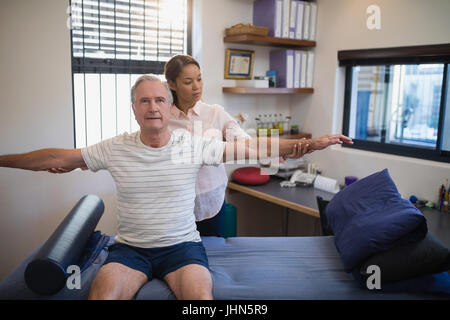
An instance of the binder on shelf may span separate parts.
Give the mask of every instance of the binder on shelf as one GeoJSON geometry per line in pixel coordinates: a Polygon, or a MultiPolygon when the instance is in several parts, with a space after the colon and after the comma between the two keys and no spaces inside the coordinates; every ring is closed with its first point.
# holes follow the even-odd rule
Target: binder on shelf
{"type": "Polygon", "coordinates": [[[306,3],[305,1],[304,15],[303,28],[303,39],[305,40],[309,40],[310,34],[309,28],[310,26],[310,15],[311,7],[310,3],[306,3]]]}
{"type": "Polygon", "coordinates": [[[283,0],[260,0],[253,3],[253,25],[258,26],[264,26],[269,28],[269,32],[268,35],[274,37],[282,37],[282,28],[283,0]]]}
{"type": "Polygon", "coordinates": [[[294,71],[293,73],[294,65],[294,50],[275,50],[270,52],[270,70],[277,70],[277,88],[294,88],[294,71]]]}
{"type": "Polygon", "coordinates": [[[297,25],[296,26],[296,32],[295,39],[301,40],[302,38],[303,40],[303,28],[304,14],[305,2],[303,1],[294,1],[297,2],[297,9],[296,20],[297,25]]]}
{"type": "Polygon", "coordinates": [[[314,52],[310,51],[308,51],[307,56],[307,64],[306,81],[306,85],[308,88],[312,88],[313,84],[314,66],[314,52]]]}
{"type": "Polygon", "coordinates": [[[296,38],[297,20],[297,9],[298,1],[294,0],[291,1],[290,17],[289,22],[290,20],[289,33],[289,38],[294,39],[296,38]]]}
{"type": "Polygon", "coordinates": [[[282,18],[282,38],[289,38],[289,32],[290,18],[290,14],[291,0],[283,0],[283,6],[282,4],[283,9],[282,18]]]}
{"type": "Polygon", "coordinates": [[[301,51],[299,50],[295,50],[294,53],[294,88],[300,88],[300,81],[301,71],[300,73],[301,67],[301,51]]]}
{"type": "Polygon", "coordinates": [[[300,66],[300,88],[306,88],[306,81],[307,63],[307,52],[305,51],[301,51],[301,62],[302,62],[300,66]]]}
{"type": "Polygon", "coordinates": [[[316,30],[317,12],[317,4],[313,3],[310,3],[310,15],[309,34],[309,40],[310,40],[314,41],[316,37],[316,30]]]}

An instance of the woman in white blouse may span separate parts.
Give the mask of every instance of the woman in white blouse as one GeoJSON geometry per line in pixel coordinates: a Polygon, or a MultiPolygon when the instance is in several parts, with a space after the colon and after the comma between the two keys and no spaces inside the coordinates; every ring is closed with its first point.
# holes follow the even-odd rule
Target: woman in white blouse
{"type": "MultiPolygon", "coordinates": [[[[194,135],[213,136],[224,141],[246,139],[251,137],[239,126],[236,120],[225,111],[223,107],[216,104],[210,105],[201,101],[203,85],[199,63],[192,57],[188,55],[176,55],[166,63],[164,73],[174,98],[174,103],[171,109],[172,117],[169,123],[169,128],[173,130],[181,128],[186,129],[194,135]]],[[[220,222],[223,218],[225,201],[224,200],[228,179],[223,163],[217,167],[213,166],[203,166],[197,177],[196,186],[195,213],[198,230],[202,236],[211,235],[219,236],[220,222]]],[[[295,147],[291,157],[299,157],[308,151],[306,145],[295,147]]]]}
{"type": "MultiPolygon", "coordinates": [[[[234,118],[227,113],[224,108],[216,104],[212,105],[207,104],[201,100],[203,86],[199,64],[194,58],[188,55],[175,55],[165,65],[165,76],[174,97],[174,103],[171,110],[172,118],[169,123],[169,128],[173,130],[183,128],[195,135],[209,135],[214,134],[216,138],[226,141],[235,138],[239,140],[250,138],[248,134],[242,130],[234,118]]],[[[195,214],[197,222],[197,228],[201,235],[219,235],[219,224],[222,219],[225,193],[228,180],[224,165],[222,164],[217,167],[213,166],[203,166],[198,175],[196,185],[195,214]]]]}

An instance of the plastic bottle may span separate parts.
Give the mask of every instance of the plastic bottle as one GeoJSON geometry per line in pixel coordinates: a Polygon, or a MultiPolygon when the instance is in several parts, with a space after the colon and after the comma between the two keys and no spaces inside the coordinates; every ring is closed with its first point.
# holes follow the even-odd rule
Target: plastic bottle
{"type": "Polygon", "coordinates": [[[284,134],[283,121],[283,116],[280,112],[278,119],[277,118],[277,123],[279,131],[279,134],[280,136],[284,134]]]}
{"type": "Polygon", "coordinates": [[[256,130],[258,134],[259,132],[260,127],[261,129],[261,123],[260,118],[256,117],[255,120],[256,126],[256,130]]]}
{"type": "Polygon", "coordinates": [[[267,119],[267,115],[265,114],[260,118],[261,120],[261,127],[258,133],[259,136],[266,136],[268,135],[267,130],[267,124],[268,126],[267,119]]]}
{"type": "Polygon", "coordinates": [[[291,133],[290,132],[290,122],[291,118],[290,116],[286,116],[283,122],[283,131],[287,134],[291,133]]]}

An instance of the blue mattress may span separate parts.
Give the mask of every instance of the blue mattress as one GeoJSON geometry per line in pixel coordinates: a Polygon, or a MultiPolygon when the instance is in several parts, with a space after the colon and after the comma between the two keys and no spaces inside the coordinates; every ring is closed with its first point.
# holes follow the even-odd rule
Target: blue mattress
{"type": "MultiPolygon", "coordinates": [[[[202,237],[207,252],[213,279],[213,294],[215,299],[306,299],[310,300],[321,299],[449,299],[450,297],[436,294],[402,293],[384,293],[361,288],[350,274],[345,272],[334,243],[334,237],[240,237],[232,238],[202,237]]],[[[87,299],[90,284],[109,253],[106,246],[93,260],[92,264],[81,273],[81,289],[70,290],[66,287],[54,296],[39,296],[27,288],[24,281],[24,270],[36,253],[38,248],[8,276],[0,282],[0,299],[87,299]]],[[[134,299],[176,299],[163,280],[154,279],[143,286],[134,299]]],[[[111,236],[109,244],[114,242],[111,236]]]]}

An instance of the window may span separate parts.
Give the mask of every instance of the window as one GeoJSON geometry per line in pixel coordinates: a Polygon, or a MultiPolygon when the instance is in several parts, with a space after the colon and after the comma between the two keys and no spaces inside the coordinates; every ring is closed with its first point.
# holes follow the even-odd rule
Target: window
{"type": "Polygon", "coordinates": [[[448,72],[450,57],[450,45],[341,51],[337,55],[341,66],[345,66],[346,70],[343,133],[354,139],[355,143],[351,148],[355,148],[445,162],[450,162],[450,89],[448,72]]]}
{"type": "Polygon", "coordinates": [[[141,74],[152,73],[159,75],[164,79],[163,72],[165,62],[176,54],[190,54],[191,0],[72,0],[70,7],[71,20],[72,62],[74,110],[75,147],[80,148],[90,145],[124,132],[132,132],[138,129],[131,107],[130,90],[135,81],[141,74]]]}

